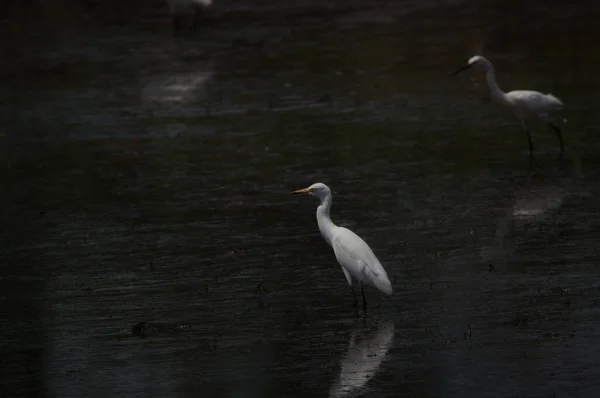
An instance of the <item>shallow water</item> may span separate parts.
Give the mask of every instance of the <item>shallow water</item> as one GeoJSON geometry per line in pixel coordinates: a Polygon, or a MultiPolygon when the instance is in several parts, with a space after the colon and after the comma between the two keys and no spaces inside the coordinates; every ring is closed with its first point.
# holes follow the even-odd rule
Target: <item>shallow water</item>
{"type": "Polygon", "coordinates": [[[596,76],[598,16],[592,3],[439,1],[303,2],[217,2],[206,24],[194,32],[174,34],[161,2],[102,3],[88,9],[65,0],[54,7],[8,3],[1,25],[3,52],[10,61],[2,63],[0,153],[1,165],[0,304],[3,368],[2,396],[124,396],[289,397],[350,396],[387,397],[596,397],[600,392],[597,366],[600,289],[598,262],[598,126],[595,104],[600,82],[596,76]],[[357,232],[370,244],[391,277],[396,293],[388,299],[368,288],[369,314],[356,318],[351,292],[330,248],[321,238],[315,221],[316,199],[288,195],[319,180],[333,189],[332,220],[357,232]],[[561,163],[555,136],[542,125],[533,126],[536,159],[529,163],[526,137],[516,120],[490,100],[484,80],[476,71],[453,77],[449,74],[475,53],[483,53],[496,65],[500,87],[550,91],[565,102],[567,154],[561,163]]]}

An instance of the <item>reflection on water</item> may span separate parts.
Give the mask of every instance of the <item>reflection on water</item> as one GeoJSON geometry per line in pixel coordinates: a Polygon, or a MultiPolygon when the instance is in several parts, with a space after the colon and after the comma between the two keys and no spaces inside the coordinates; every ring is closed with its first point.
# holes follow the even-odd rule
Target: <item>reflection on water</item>
{"type": "MultiPolygon", "coordinates": [[[[598,256],[600,197],[597,97],[599,92],[596,3],[588,2],[588,10],[565,1],[325,0],[274,1],[216,0],[207,19],[194,31],[173,35],[167,2],[160,0],[103,1],[49,0],[1,2],[0,42],[6,62],[0,62],[0,187],[0,319],[6,396],[217,397],[284,397],[369,394],[369,398],[390,397],[598,396],[600,298],[598,256]],[[570,131],[586,142],[580,153],[579,179],[528,178],[523,132],[497,107],[480,105],[473,97],[489,96],[485,81],[474,87],[449,77],[452,67],[476,52],[489,57],[503,73],[501,86],[547,89],[565,98],[570,131]],[[382,257],[391,276],[401,287],[379,309],[388,323],[357,325],[348,343],[351,297],[314,225],[313,203],[296,203],[286,192],[311,180],[335,181],[340,191],[340,225],[365,225],[360,233],[382,257]],[[144,337],[132,335],[134,325],[147,325],[144,337]],[[481,248],[481,237],[491,237],[490,251],[481,248]],[[481,256],[491,264],[506,263],[490,273],[481,256]],[[406,342],[389,347],[401,335],[406,342]],[[340,365],[334,352],[344,351],[340,365]]],[[[547,168],[555,166],[555,137],[540,130],[536,165],[547,168]]]]}
{"type": "Polygon", "coordinates": [[[180,102],[190,102],[198,99],[199,93],[202,88],[210,79],[213,74],[209,71],[195,71],[191,72],[157,77],[145,86],[142,93],[142,98],[144,102],[155,102],[159,103],[180,102]]]}
{"type": "Polygon", "coordinates": [[[503,214],[498,220],[494,238],[491,245],[485,245],[481,250],[482,257],[484,261],[492,265],[498,262],[505,261],[507,256],[513,252],[515,242],[510,239],[514,234],[515,230],[529,224],[543,223],[550,214],[561,206],[568,193],[567,188],[559,185],[555,182],[540,182],[532,183],[532,175],[528,175],[526,186],[516,193],[515,197],[503,214]]]}
{"type": "Polygon", "coordinates": [[[533,186],[524,192],[522,196],[517,199],[512,209],[512,216],[517,219],[525,221],[532,221],[532,220],[540,217],[546,213],[559,207],[566,195],[562,188],[552,185],[547,186],[533,186]]]}
{"type": "Polygon", "coordinates": [[[350,340],[347,352],[340,360],[340,375],[330,389],[330,397],[345,397],[357,392],[376,374],[391,347],[394,337],[395,328],[392,320],[379,323],[378,327],[365,331],[361,320],[352,334],[350,340]]]}

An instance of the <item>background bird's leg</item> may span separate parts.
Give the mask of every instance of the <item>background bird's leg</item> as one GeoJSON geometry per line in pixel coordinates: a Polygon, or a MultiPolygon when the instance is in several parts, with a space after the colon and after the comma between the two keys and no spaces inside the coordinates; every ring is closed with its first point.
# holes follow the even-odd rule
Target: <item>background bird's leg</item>
{"type": "Polygon", "coordinates": [[[561,149],[561,158],[564,152],[564,144],[561,130],[555,125],[551,122],[548,122],[549,126],[554,130],[557,135],[557,137],[559,141],[561,149]]]}
{"type": "Polygon", "coordinates": [[[179,15],[173,15],[172,20],[173,33],[178,33],[181,31],[182,27],[182,17],[179,15]]]}
{"type": "Polygon", "coordinates": [[[531,134],[528,128],[527,127],[526,122],[523,120],[521,120],[521,124],[527,135],[529,148],[530,157],[533,157],[534,148],[533,145],[531,134]]]}
{"type": "Polygon", "coordinates": [[[267,292],[262,285],[262,282],[259,282],[257,287],[257,291],[258,303],[259,307],[265,307],[267,306],[265,301],[263,300],[263,296],[266,296],[267,292]]]}
{"type": "Polygon", "coordinates": [[[362,282],[361,283],[361,290],[363,302],[363,307],[365,314],[367,310],[367,304],[365,295],[364,290],[364,286],[362,282]]]}
{"type": "Polygon", "coordinates": [[[356,290],[354,290],[354,285],[350,285],[352,286],[352,298],[354,299],[354,303],[353,308],[354,306],[354,311],[356,314],[357,319],[358,317],[358,299],[356,296],[356,290]]]}

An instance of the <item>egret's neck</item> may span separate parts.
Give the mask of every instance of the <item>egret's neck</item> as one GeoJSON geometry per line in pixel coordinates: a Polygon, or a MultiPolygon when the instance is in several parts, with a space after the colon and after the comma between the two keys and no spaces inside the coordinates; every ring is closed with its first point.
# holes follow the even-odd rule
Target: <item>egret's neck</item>
{"type": "Polygon", "coordinates": [[[486,78],[492,94],[494,98],[498,101],[502,103],[509,103],[506,97],[506,93],[499,88],[496,82],[495,73],[493,66],[489,66],[486,73],[486,78]]]}
{"type": "Polygon", "coordinates": [[[336,226],[331,220],[330,215],[330,210],[332,202],[332,198],[331,195],[327,195],[326,197],[321,200],[321,203],[318,207],[316,212],[318,225],[320,231],[322,235],[327,242],[330,246],[332,245],[333,231],[336,226]]]}

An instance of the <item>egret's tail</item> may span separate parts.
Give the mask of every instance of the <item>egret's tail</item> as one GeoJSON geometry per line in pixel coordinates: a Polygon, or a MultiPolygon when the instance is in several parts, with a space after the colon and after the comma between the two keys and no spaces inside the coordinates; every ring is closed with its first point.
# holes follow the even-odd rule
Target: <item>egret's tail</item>
{"type": "Polygon", "coordinates": [[[375,288],[376,288],[380,291],[388,295],[392,295],[393,293],[393,289],[390,281],[385,273],[382,273],[377,276],[373,278],[372,279],[373,284],[375,288]]]}
{"type": "Polygon", "coordinates": [[[562,101],[551,93],[548,93],[547,96],[548,100],[554,105],[556,109],[559,109],[563,107],[564,105],[562,101]]]}

